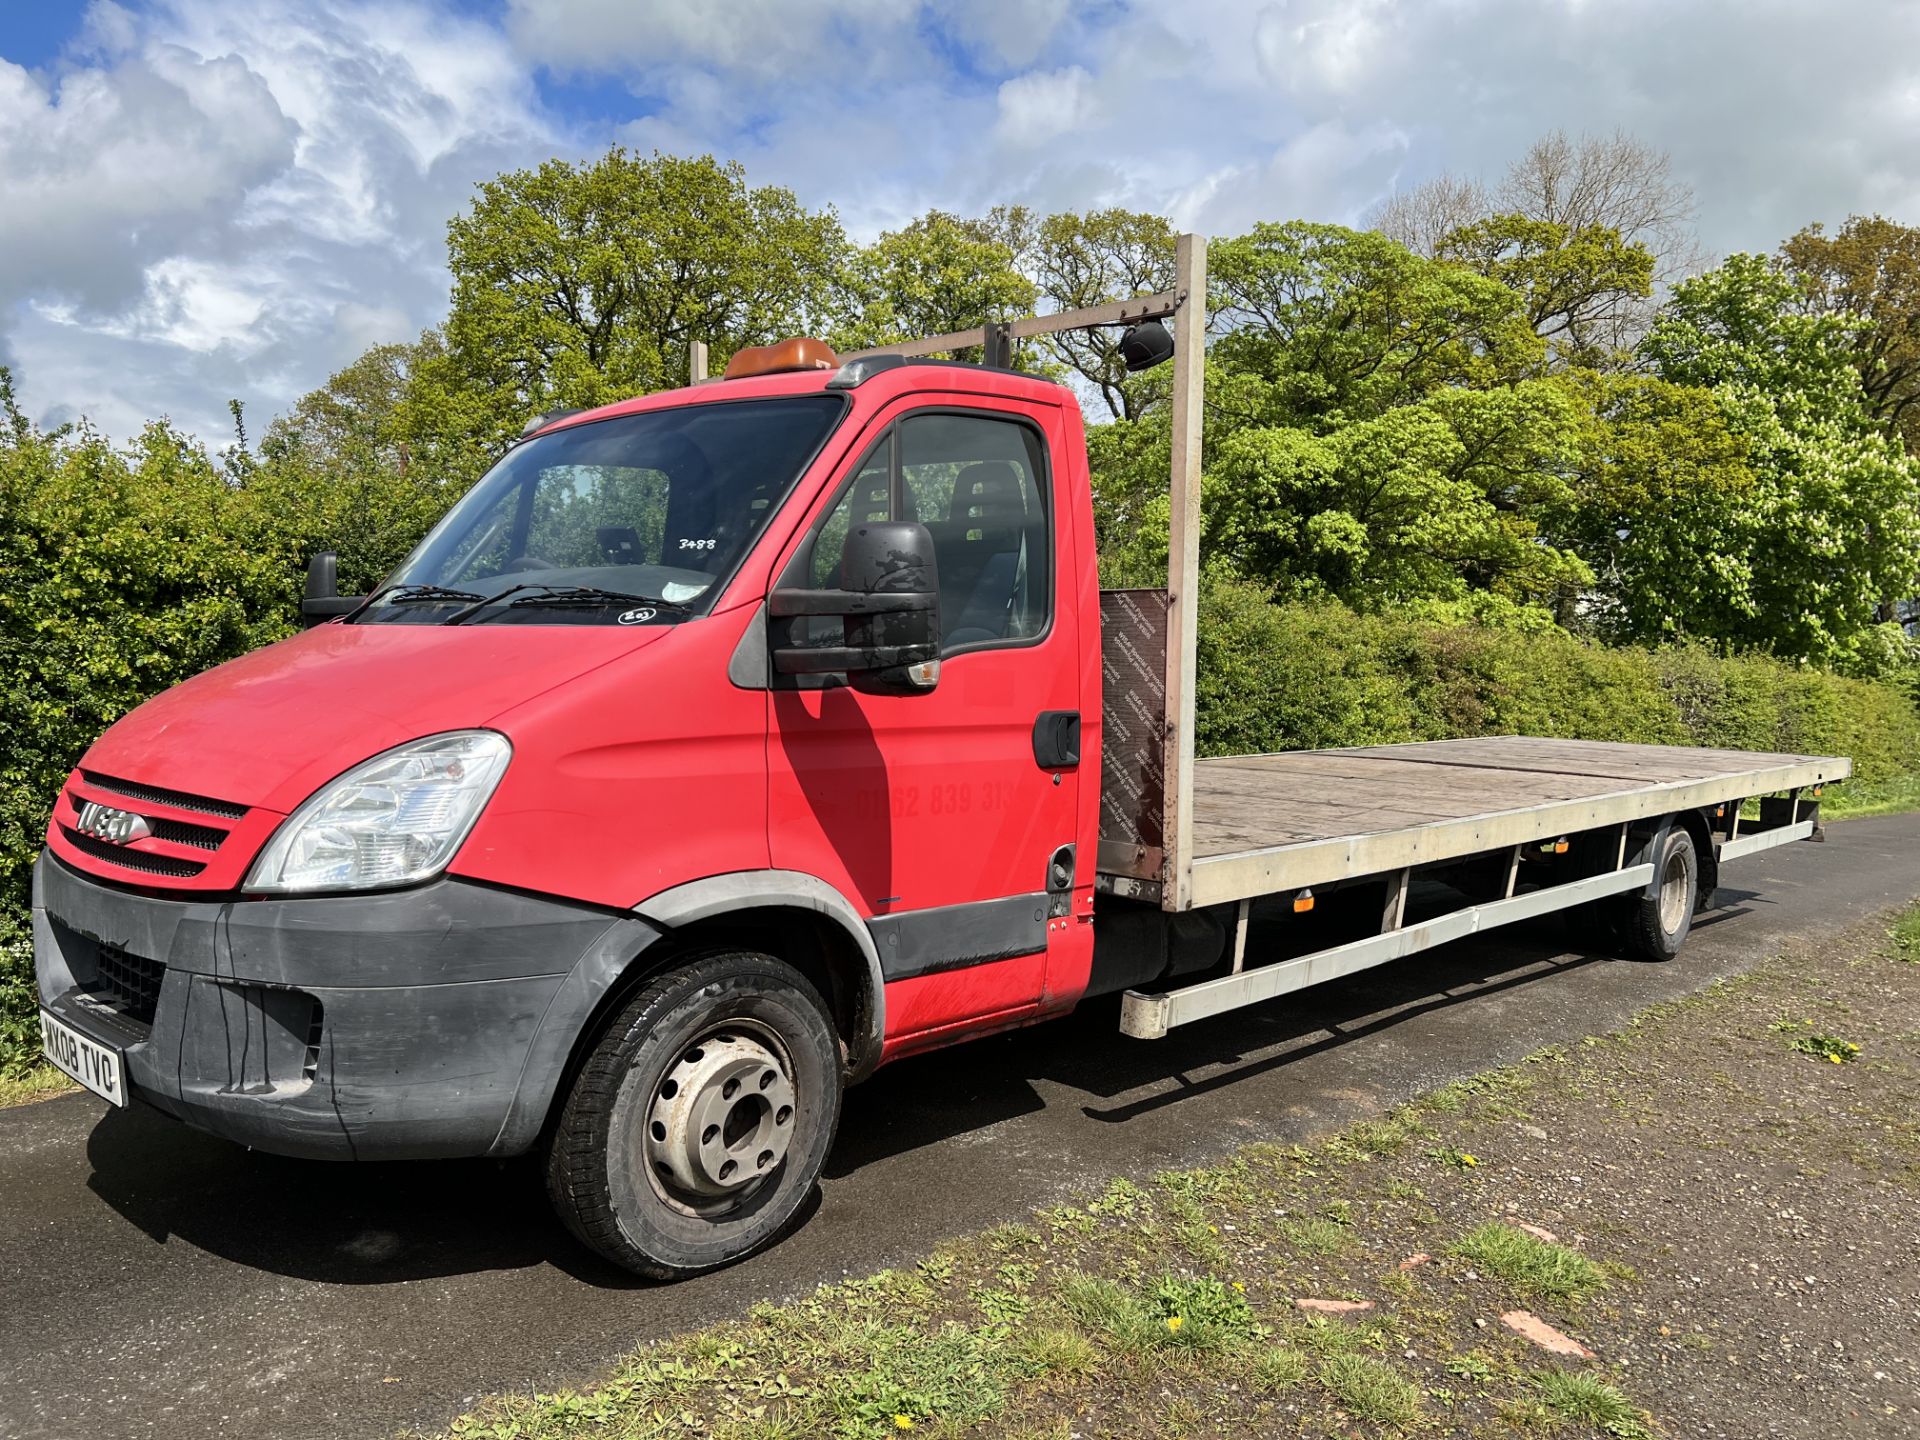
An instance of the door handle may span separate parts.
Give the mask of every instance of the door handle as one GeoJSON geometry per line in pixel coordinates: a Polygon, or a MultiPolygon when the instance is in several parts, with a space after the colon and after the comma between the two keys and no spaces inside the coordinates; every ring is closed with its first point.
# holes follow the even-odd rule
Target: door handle
{"type": "Polygon", "coordinates": [[[1076,768],[1080,760],[1081,720],[1079,711],[1053,710],[1040,713],[1033,726],[1033,747],[1036,764],[1045,771],[1076,768]]]}

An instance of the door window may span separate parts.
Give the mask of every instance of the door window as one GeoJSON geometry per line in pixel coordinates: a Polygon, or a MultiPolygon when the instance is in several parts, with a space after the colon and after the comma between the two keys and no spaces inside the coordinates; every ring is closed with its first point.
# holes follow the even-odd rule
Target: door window
{"type": "Polygon", "coordinates": [[[808,570],[816,587],[833,584],[846,531],[855,520],[904,519],[924,524],[933,539],[940,587],[943,656],[964,649],[1024,642],[1045,633],[1051,614],[1051,549],[1043,443],[1028,424],[976,414],[929,412],[905,418],[874,448],[816,533],[808,570]]]}

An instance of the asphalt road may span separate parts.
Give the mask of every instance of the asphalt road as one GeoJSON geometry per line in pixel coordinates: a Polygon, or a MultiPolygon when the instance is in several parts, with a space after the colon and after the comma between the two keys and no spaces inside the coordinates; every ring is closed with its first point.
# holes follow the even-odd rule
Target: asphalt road
{"type": "Polygon", "coordinates": [[[403,1426],[438,1427],[480,1393],[580,1381],[646,1338],[743,1312],[749,1304],[919,1256],[942,1237],[978,1229],[1123,1175],[1201,1162],[1254,1139],[1298,1139],[1553,1042],[1610,1027],[1643,1006],[1748,968],[1785,938],[1826,934],[1920,895],[1920,815],[1835,824],[1828,845],[1792,845],[1743,862],[1677,962],[1658,966],[1569,954],[1548,925],[1444,949],[1146,1043],[1118,1037],[1111,1005],[1047,1026],[899,1064],[852,1094],[817,1214],[784,1244],[738,1268],[668,1288],[636,1283],[587,1256],[551,1220],[531,1166],[487,1162],[338,1167],[251,1154],[139,1110],[117,1112],[77,1094],[0,1115],[0,1436],[381,1436],[403,1426]]]}

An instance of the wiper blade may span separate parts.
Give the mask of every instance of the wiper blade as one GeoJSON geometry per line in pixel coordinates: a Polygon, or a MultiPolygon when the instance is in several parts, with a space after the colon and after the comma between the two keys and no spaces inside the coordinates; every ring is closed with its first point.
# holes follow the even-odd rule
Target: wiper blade
{"type": "Polygon", "coordinates": [[[541,593],[525,595],[510,602],[509,608],[540,606],[575,607],[616,604],[651,607],[690,614],[688,605],[660,597],[589,586],[551,587],[541,593]]]}
{"type": "Polygon", "coordinates": [[[448,617],[444,624],[460,624],[494,604],[516,594],[523,598],[511,601],[507,608],[525,605],[543,605],[559,607],[622,604],[653,607],[690,615],[691,609],[682,603],[665,599],[596,587],[527,582],[508,587],[492,596],[481,599],[448,617]]]}
{"type": "Polygon", "coordinates": [[[346,620],[349,624],[376,602],[383,599],[395,604],[424,603],[439,601],[456,601],[473,602],[489,598],[474,592],[452,589],[433,584],[419,583],[412,584],[404,582],[383,587],[366,597],[360,606],[346,616],[346,620]]]}

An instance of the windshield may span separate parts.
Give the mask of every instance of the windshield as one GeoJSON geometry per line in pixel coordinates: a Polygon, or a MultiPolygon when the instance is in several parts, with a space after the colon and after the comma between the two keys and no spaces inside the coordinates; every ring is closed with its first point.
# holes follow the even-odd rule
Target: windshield
{"type": "Polygon", "coordinates": [[[667,623],[704,613],[845,408],[839,396],[809,395],[648,411],[566,428],[525,442],[505,455],[403,561],[354,623],[570,624],[667,623]]]}

